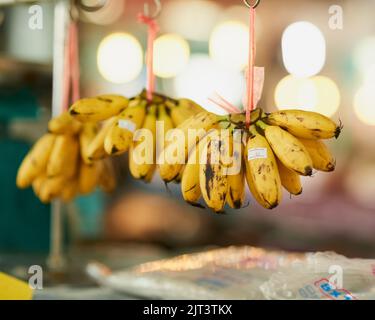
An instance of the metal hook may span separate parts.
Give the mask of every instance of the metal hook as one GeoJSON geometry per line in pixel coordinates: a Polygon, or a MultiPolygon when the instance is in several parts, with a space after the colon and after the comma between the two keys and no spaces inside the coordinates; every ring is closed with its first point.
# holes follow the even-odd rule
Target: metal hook
{"type": "Polygon", "coordinates": [[[87,12],[95,12],[101,9],[107,4],[107,0],[99,0],[97,5],[93,6],[88,6],[84,4],[82,0],[78,0],[77,2],[79,7],[83,10],[87,12]]]}
{"type": "Polygon", "coordinates": [[[244,4],[249,8],[253,8],[254,9],[260,4],[260,0],[256,0],[254,4],[252,5],[247,1],[249,0],[243,0],[244,4]]]}
{"type": "Polygon", "coordinates": [[[162,7],[161,2],[160,0],[154,0],[154,2],[156,7],[155,11],[151,16],[149,13],[149,7],[148,3],[145,3],[144,6],[144,15],[154,19],[158,17],[160,15],[162,7]]]}

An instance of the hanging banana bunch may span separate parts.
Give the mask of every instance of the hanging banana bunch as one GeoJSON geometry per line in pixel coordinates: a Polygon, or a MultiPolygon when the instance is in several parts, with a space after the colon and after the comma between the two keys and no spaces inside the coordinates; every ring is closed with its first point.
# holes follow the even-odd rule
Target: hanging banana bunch
{"type": "Polygon", "coordinates": [[[35,195],[44,203],[48,203],[56,198],[68,202],[78,195],[91,193],[97,186],[101,186],[104,191],[112,191],[116,185],[116,181],[111,162],[104,160],[94,160],[90,153],[90,148],[101,131],[98,124],[93,122],[89,122],[81,123],[67,111],[49,121],[48,126],[49,132],[43,135],[34,145],[23,160],[19,168],[17,175],[16,183],[19,188],[26,188],[32,185],[35,195]]]}
{"type": "Polygon", "coordinates": [[[206,206],[217,212],[223,212],[226,202],[232,208],[241,208],[245,203],[245,180],[255,200],[263,207],[269,209],[275,208],[282,200],[282,187],[291,194],[298,195],[302,193],[300,176],[312,176],[313,169],[328,172],[335,170],[335,159],[322,140],[340,136],[342,126],[335,123],[330,119],[318,113],[298,110],[285,110],[267,114],[258,108],[251,112],[249,128],[245,124],[245,114],[234,114],[226,116],[217,116],[207,112],[201,112],[187,120],[177,127],[185,134],[185,153],[179,158],[172,157],[172,161],[165,161],[168,154],[172,154],[177,145],[166,145],[162,153],[164,162],[159,165],[161,177],[167,182],[174,181],[176,177],[181,176],[181,192],[185,201],[194,206],[206,206]],[[200,133],[195,135],[197,139],[188,139],[187,129],[194,129],[200,133]],[[213,161],[213,153],[217,159],[213,161]]]}

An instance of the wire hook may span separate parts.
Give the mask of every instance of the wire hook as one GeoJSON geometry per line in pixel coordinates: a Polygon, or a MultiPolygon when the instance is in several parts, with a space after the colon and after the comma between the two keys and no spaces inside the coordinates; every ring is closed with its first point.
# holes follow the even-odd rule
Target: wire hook
{"type": "Polygon", "coordinates": [[[254,9],[260,4],[260,0],[256,0],[254,4],[251,4],[247,1],[249,0],[243,0],[244,4],[249,8],[253,8],[254,9]]]}
{"type": "Polygon", "coordinates": [[[144,4],[144,15],[151,18],[155,19],[156,18],[160,15],[162,7],[161,2],[160,0],[154,0],[155,6],[156,7],[155,11],[151,16],[149,13],[149,4],[147,3],[144,4]]]}
{"type": "Polygon", "coordinates": [[[95,12],[101,9],[107,4],[107,0],[99,0],[97,5],[91,6],[87,6],[89,5],[84,4],[82,0],[78,0],[77,2],[79,7],[83,10],[87,12],[95,12]]]}

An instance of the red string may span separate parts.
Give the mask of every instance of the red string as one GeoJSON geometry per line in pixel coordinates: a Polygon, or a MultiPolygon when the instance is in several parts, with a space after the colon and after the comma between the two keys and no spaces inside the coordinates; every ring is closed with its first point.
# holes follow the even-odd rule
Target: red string
{"type": "Polygon", "coordinates": [[[213,96],[208,98],[208,100],[217,105],[229,113],[240,113],[240,110],[225,99],[217,93],[214,93],[213,96]]]}
{"type": "Polygon", "coordinates": [[[250,7],[250,14],[249,37],[249,49],[248,68],[247,97],[246,120],[246,125],[249,126],[250,124],[250,114],[254,107],[254,68],[256,48],[255,47],[255,37],[254,39],[255,31],[255,9],[250,7]]]}
{"type": "Polygon", "coordinates": [[[147,92],[147,99],[152,101],[152,95],[155,90],[155,76],[153,70],[153,57],[154,41],[159,30],[158,22],[154,18],[147,16],[142,13],[138,13],[138,21],[148,25],[148,29],[147,52],[146,62],[147,70],[147,84],[146,88],[147,92]]]}
{"type": "Polygon", "coordinates": [[[73,21],[72,20],[70,27],[70,50],[71,70],[72,92],[72,101],[76,101],[80,99],[80,91],[79,80],[80,76],[79,61],[79,55],[78,36],[77,23],[73,21]]]}
{"type": "Polygon", "coordinates": [[[63,92],[62,111],[66,111],[68,109],[70,101],[70,93],[73,102],[80,99],[79,75],[79,59],[78,36],[78,32],[76,22],[71,21],[68,28],[67,36],[65,44],[64,53],[64,69],[63,88],[63,92]]]}

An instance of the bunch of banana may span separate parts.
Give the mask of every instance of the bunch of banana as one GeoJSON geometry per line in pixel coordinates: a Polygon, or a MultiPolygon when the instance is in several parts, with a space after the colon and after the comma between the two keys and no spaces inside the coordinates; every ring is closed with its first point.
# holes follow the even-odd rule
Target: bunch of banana
{"type": "Polygon", "coordinates": [[[113,172],[112,164],[106,160],[93,161],[89,155],[90,147],[92,143],[98,135],[98,128],[97,124],[90,122],[82,123],[71,116],[69,112],[64,112],[61,115],[50,120],[48,124],[49,132],[43,135],[34,145],[23,160],[19,168],[17,176],[16,183],[19,188],[27,188],[31,185],[37,197],[44,203],[48,203],[52,200],[58,198],[66,202],[70,201],[76,196],[80,194],[87,194],[93,191],[97,186],[101,186],[105,191],[110,191],[114,189],[115,185],[115,176],[113,172]]]}
{"type": "Polygon", "coordinates": [[[100,150],[99,155],[104,158],[104,154],[108,156],[119,155],[129,151],[129,166],[130,172],[134,178],[142,180],[146,182],[150,182],[157,167],[156,160],[165,143],[165,137],[169,135],[169,131],[197,113],[203,110],[200,106],[188,99],[180,99],[176,100],[156,93],[154,93],[151,101],[147,101],[146,92],[145,91],[130,100],[127,108],[120,112],[106,128],[103,133],[104,139],[103,149],[100,150]]]}
{"type": "MultiPolygon", "coordinates": [[[[176,159],[176,163],[166,163],[159,165],[161,175],[167,182],[173,180],[177,176],[182,176],[181,187],[183,198],[189,203],[196,206],[201,206],[198,201],[202,198],[208,207],[217,212],[223,211],[226,202],[233,208],[239,208],[243,206],[245,200],[244,181],[246,180],[251,193],[257,202],[264,207],[270,209],[275,208],[282,200],[282,186],[293,195],[301,194],[302,190],[300,176],[311,176],[314,169],[327,172],[335,170],[335,159],[321,139],[326,139],[339,136],[342,126],[335,123],[330,119],[318,113],[298,110],[287,110],[266,114],[260,109],[256,109],[251,114],[251,122],[248,129],[245,124],[245,115],[241,114],[219,117],[203,112],[187,120],[178,127],[187,135],[186,129],[205,129],[198,137],[200,141],[190,140],[185,142],[186,159],[182,156],[176,159]],[[212,153],[220,154],[220,161],[212,163],[212,153]],[[215,139],[212,138],[212,131],[221,129],[215,139]],[[224,135],[229,135],[229,139],[225,139],[224,135]]],[[[171,153],[174,146],[168,144],[162,153],[171,153]]]]}

